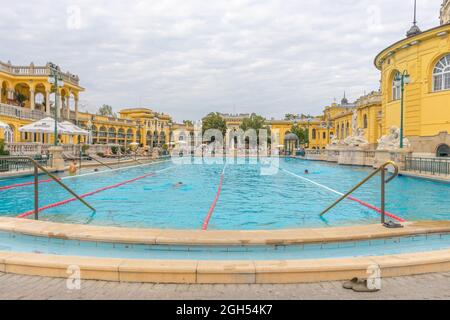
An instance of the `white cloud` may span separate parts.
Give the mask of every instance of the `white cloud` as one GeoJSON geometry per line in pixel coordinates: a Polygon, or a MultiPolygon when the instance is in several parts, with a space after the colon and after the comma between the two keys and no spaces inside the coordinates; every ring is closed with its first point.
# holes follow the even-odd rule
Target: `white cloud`
{"type": "MultiPolygon", "coordinates": [[[[281,117],[286,113],[317,113],[335,97],[340,98],[345,89],[351,98],[356,98],[364,92],[378,88],[379,72],[372,66],[375,55],[385,47],[403,37],[412,20],[412,1],[364,0],[209,0],[113,1],[99,0],[19,2],[0,0],[2,11],[0,42],[2,46],[0,60],[10,60],[16,64],[56,62],[66,70],[79,74],[82,84],[87,89],[83,96],[86,106],[92,110],[105,102],[117,108],[140,105],[173,115],[177,120],[198,118],[211,111],[234,112],[257,112],[268,117],[281,117]]],[[[419,1],[419,24],[423,30],[437,25],[439,4],[435,1],[419,1]]]]}

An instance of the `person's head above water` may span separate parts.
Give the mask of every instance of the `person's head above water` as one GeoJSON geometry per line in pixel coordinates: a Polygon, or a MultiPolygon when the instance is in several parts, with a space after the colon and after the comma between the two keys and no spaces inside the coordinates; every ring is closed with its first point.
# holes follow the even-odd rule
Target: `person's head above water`
{"type": "Polygon", "coordinates": [[[307,168],[304,172],[305,174],[309,174],[309,170],[307,168]]]}

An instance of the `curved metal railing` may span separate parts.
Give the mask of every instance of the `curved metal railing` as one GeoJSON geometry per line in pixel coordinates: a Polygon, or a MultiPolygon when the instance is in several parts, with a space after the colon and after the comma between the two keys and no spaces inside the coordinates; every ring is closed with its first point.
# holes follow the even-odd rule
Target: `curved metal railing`
{"type": "Polygon", "coordinates": [[[37,161],[30,157],[0,157],[0,160],[15,161],[25,160],[29,161],[33,164],[34,168],[34,204],[35,220],[39,220],[39,190],[38,188],[39,184],[39,180],[38,178],[39,174],[39,170],[43,171],[46,174],[53,180],[71,194],[78,200],[84,204],[88,208],[95,212],[97,210],[89,204],[59,179],[51,173],[45,168],[37,162],[37,161]]]}
{"type": "Polygon", "coordinates": [[[319,216],[323,216],[338,204],[347,198],[358,189],[381,171],[381,214],[382,224],[386,223],[385,199],[385,185],[390,182],[398,176],[399,172],[399,168],[397,164],[392,161],[388,161],[381,166],[359,183],[347,193],[326,209],[319,216]],[[394,172],[392,176],[386,179],[386,170],[388,166],[394,167],[394,172]]]}

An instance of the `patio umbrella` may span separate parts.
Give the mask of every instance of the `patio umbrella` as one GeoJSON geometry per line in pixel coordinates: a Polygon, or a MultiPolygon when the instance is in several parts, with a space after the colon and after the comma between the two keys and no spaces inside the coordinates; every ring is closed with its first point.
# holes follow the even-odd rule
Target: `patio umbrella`
{"type": "MultiPolygon", "coordinates": [[[[28,125],[22,126],[19,130],[19,132],[38,133],[49,134],[53,134],[55,129],[55,120],[52,118],[48,117],[30,124],[28,125]]],[[[73,134],[70,129],[69,129],[59,123],[57,124],[58,134],[73,134]]]]}
{"type": "Polygon", "coordinates": [[[65,121],[61,123],[61,126],[63,126],[72,133],[70,134],[78,135],[82,135],[86,136],[90,134],[89,133],[88,131],[83,129],[68,121],[65,121]]]}

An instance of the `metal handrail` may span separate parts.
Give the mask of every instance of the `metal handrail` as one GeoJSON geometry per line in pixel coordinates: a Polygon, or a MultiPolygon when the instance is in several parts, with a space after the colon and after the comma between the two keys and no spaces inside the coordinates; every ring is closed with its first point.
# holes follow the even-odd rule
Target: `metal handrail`
{"type": "Polygon", "coordinates": [[[323,216],[338,204],[348,197],[354,192],[367,182],[373,177],[381,171],[381,214],[382,224],[386,223],[385,200],[385,185],[390,182],[398,176],[399,172],[399,168],[397,164],[392,161],[388,161],[381,166],[372,173],[339,199],[330,206],[319,215],[323,216]],[[393,166],[395,171],[392,176],[386,179],[386,169],[389,165],[393,166]]]}
{"type": "MultiPolygon", "coordinates": [[[[98,163],[112,170],[113,168],[107,164],[102,161],[101,161],[97,159],[91,155],[89,155],[89,157],[98,163]]],[[[80,159],[80,163],[81,165],[81,161],[80,159]]]]}
{"type": "Polygon", "coordinates": [[[35,220],[39,220],[39,215],[38,192],[38,188],[39,182],[38,177],[39,173],[39,169],[49,176],[53,180],[71,194],[78,200],[94,212],[96,212],[96,209],[90,205],[70,188],[59,179],[42,166],[36,161],[30,157],[0,157],[0,160],[27,160],[34,164],[34,169],[34,204],[35,220]]]}

